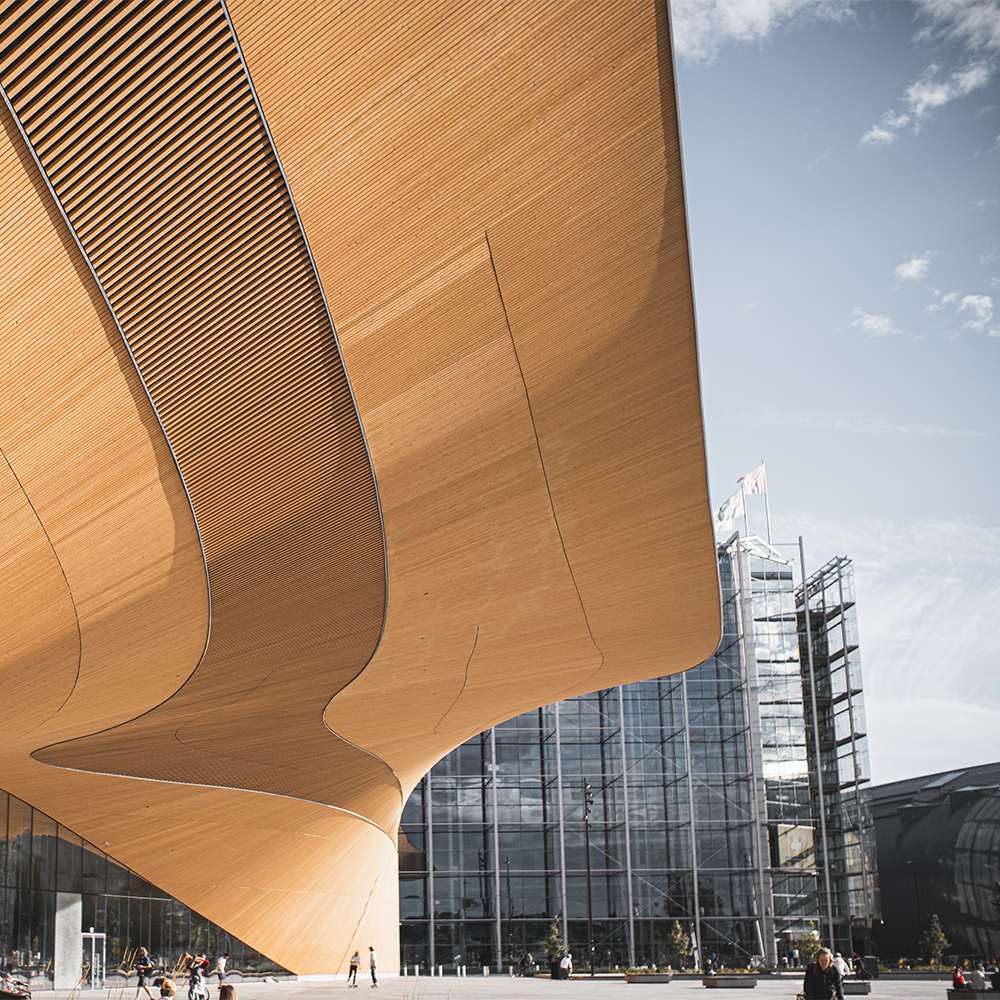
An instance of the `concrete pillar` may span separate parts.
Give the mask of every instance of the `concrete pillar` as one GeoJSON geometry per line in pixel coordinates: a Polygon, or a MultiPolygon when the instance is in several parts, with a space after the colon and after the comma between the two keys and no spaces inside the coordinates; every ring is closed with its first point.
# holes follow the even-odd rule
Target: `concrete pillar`
{"type": "Polygon", "coordinates": [[[72,990],[79,981],[82,965],[82,898],[80,894],[57,892],[56,897],[54,952],[54,990],[72,990]]]}

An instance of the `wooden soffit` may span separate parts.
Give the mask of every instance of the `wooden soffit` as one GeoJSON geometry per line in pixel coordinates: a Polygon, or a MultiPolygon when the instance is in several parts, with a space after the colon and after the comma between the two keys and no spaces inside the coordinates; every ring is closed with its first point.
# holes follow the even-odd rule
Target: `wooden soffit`
{"type": "Polygon", "coordinates": [[[6,786],[294,971],[335,971],[367,937],[393,951],[396,827],[405,796],[432,762],[481,729],[548,701],[692,666],[715,651],[720,615],[707,482],[672,59],[664,4],[307,4],[196,0],[163,4],[11,3],[0,17],[0,83],[5,91],[0,276],[4,289],[0,574],[10,592],[0,673],[21,723],[0,754],[6,786]]]}

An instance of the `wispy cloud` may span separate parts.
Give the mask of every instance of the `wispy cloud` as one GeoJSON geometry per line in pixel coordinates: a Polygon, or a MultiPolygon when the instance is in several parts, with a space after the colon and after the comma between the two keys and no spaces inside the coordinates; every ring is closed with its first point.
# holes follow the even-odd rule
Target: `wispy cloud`
{"type": "Polygon", "coordinates": [[[1000,528],[966,518],[918,519],[901,510],[897,516],[845,521],[792,516],[774,518],[775,538],[804,536],[807,560],[815,568],[835,554],[851,556],[855,563],[860,642],[874,775],[877,783],[996,757],[995,727],[987,717],[981,720],[990,730],[990,739],[967,748],[972,757],[943,757],[954,745],[954,718],[996,712],[1000,697],[1000,673],[990,667],[1000,660],[1000,632],[993,626],[1000,601],[1000,528]],[[894,725],[902,712],[910,725],[894,725]],[[925,704],[932,690],[935,711],[925,704]]]}
{"type": "Polygon", "coordinates": [[[963,328],[982,332],[992,319],[994,311],[994,304],[992,298],[987,295],[965,295],[958,306],[958,313],[969,312],[973,313],[973,318],[963,324],[963,328]]]}
{"type": "Polygon", "coordinates": [[[926,117],[930,112],[950,102],[986,85],[994,72],[992,66],[984,61],[955,71],[943,78],[939,77],[940,70],[936,64],[931,64],[921,77],[907,88],[904,99],[911,110],[914,117],[918,119],[926,117]]]}
{"type": "MultiPolygon", "coordinates": [[[[906,88],[902,96],[903,112],[898,115],[891,109],[862,136],[859,144],[863,147],[887,146],[909,124],[918,132],[922,124],[934,111],[985,86],[995,74],[1000,60],[1000,7],[992,0],[916,0],[917,8],[927,24],[916,34],[916,40],[929,43],[948,42],[958,47],[963,64],[955,68],[945,68],[932,62],[921,75],[906,88]]],[[[978,109],[977,114],[984,114],[990,107],[978,109]]]]}
{"type": "Polygon", "coordinates": [[[927,275],[932,254],[928,251],[921,255],[913,254],[910,259],[899,265],[894,269],[894,273],[899,280],[921,280],[927,275]]]}
{"type": "Polygon", "coordinates": [[[1000,53],[1000,12],[993,0],[915,0],[917,6],[928,22],[917,35],[917,40],[930,41],[943,38],[954,42],[971,55],[995,55],[1000,53]]]}
{"type": "MultiPolygon", "coordinates": [[[[972,315],[964,324],[962,328],[979,332],[986,331],[990,337],[1000,337],[1000,326],[986,330],[994,316],[995,305],[991,296],[970,294],[963,296],[953,291],[943,295],[938,289],[933,293],[941,298],[938,303],[931,303],[925,307],[928,312],[936,312],[944,310],[947,306],[954,305],[957,314],[967,313],[972,315]]],[[[988,283],[995,288],[1000,288],[1000,278],[991,278],[988,283]]],[[[955,339],[958,335],[954,334],[951,339],[955,339]]]]}
{"type": "Polygon", "coordinates": [[[859,308],[855,308],[851,314],[856,318],[851,321],[851,326],[862,329],[872,337],[878,337],[900,333],[900,330],[889,316],[884,315],[870,314],[859,308]]]}
{"type": "Polygon", "coordinates": [[[898,424],[880,419],[875,419],[852,413],[814,412],[808,413],[779,410],[773,407],[750,411],[739,411],[740,424],[792,427],[804,429],[856,433],[871,435],[899,435],[929,438],[985,438],[989,436],[985,431],[948,428],[925,424],[898,424]]]}
{"type": "Polygon", "coordinates": [[[818,20],[838,20],[852,16],[852,0],[827,0],[821,4],[810,0],[676,0],[671,5],[675,48],[681,58],[689,62],[711,62],[725,44],[736,42],[761,43],[774,31],[792,24],[818,20]]]}
{"type": "Polygon", "coordinates": [[[938,64],[931,64],[920,78],[906,89],[903,100],[908,111],[898,115],[892,110],[886,112],[878,124],[874,125],[861,137],[860,145],[868,147],[886,145],[894,141],[899,132],[912,122],[915,131],[919,131],[922,122],[935,110],[956,99],[986,85],[992,77],[994,70],[992,63],[983,61],[942,76],[938,64]]]}
{"type": "Polygon", "coordinates": [[[972,203],[969,207],[969,211],[983,211],[990,206],[998,203],[998,200],[994,198],[984,198],[972,203]]]}

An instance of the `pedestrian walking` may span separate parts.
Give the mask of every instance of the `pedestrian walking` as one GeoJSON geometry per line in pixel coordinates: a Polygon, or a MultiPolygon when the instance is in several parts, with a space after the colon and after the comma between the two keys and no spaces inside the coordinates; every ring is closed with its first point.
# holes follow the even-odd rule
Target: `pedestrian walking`
{"type": "Polygon", "coordinates": [[[138,974],[138,979],[136,999],[140,996],[140,992],[144,990],[149,998],[153,1000],[153,995],[148,986],[147,980],[151,979],[153,971],[153,964],[150,959],[146,948],[140,947],[135,958],[135,967],[138,974]]]}
{"type": "Polygon", "coordinates": [[[370,968],[372,981],[371,988],[378,988],[376,973],[377,965],[377,956],[373,946],[369,945],[369,954],[370,968]]]}
{"type": "Polygon", "coordinates": [[[188,965],[189,983],[188,996],[189,1000],[208,1000],[209,995],[205,982],[205,974],[210,964],[203,953],[190,959],[188,965]]]}
{"type": "Polygon", "coordinates": [[[806,1000],[844,1000],[842,977],[833,963],[833,955],[829,948],[823,948],[817,954],[816,961],[808,966],[804,977],[803,992],[806,1000]]]}
{"type": "Polygon", "coordinates": [[[348,987],[357,987],[357,975],[360,963],[360,954],[357,949],[350,958],[349,969],[349,973],[347,983],[348,987]]]}
{"type": "Polygon", "coordinates": [[[217,959],[216,968],[216,973],[218,976],[220,986],[225,983],[226,977],[226,973],[229,957],[229,953],[225,953],[217,959]]]}

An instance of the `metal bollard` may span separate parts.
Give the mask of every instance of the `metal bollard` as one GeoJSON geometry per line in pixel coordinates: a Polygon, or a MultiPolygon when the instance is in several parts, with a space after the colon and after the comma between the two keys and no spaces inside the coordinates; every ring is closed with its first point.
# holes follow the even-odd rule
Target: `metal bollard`
{"type": "Polygon", "coordinates": [[[443,977],[443,966],[439,964],[438,969],[438,975],[439,977],[443,977]]]}

